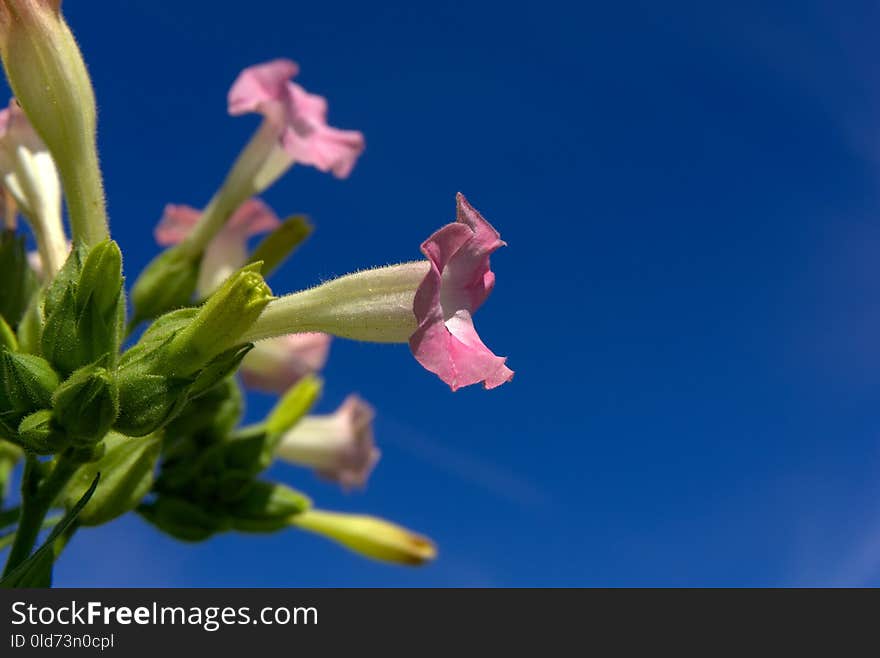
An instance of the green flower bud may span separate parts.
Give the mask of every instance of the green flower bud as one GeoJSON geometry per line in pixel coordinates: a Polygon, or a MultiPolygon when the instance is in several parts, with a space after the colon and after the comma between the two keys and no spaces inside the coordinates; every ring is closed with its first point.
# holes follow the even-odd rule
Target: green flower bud
{"type": "Polygon", "coordinates": [[[98,460],[80,467],[66,488],[63,497],[68,506],[79,500],[94,480],[97,474],[101,474],[99,485],[78,517],[79,522],[87,526],[94,526],[106,523],[135,508],[147,494],[153,485],[155,466],[159,458],[162,442],[161,432],[141,438],[130,438],[111,432],[104,441],[106,451],[98,460]]]}
{"type": "Polygon", "coordinates": [[[104,357],[109,357],[111,367],[118,351],[124,319],[124,298],[121,268],[121,254],[115,242],[107,240],[98,244],[86,253],[82,248],[74,250],[46,293],[44,311],[46,318],[41,337],[41,353],[60,370],[66,373],[104,357]]]}
{"type": "Polygon", "coordinates": [[[143,374],[119,370],[117,382],[119,390],[119,414],[113,426],[118,431],[129,436],[141,437],[154,432],[164,426],[183,409],[187,401],[187,391],[193,380],[188,378],[178,378],[161,375],[143,374]]]}
{"type": "Polygon", "coordinates": [[[18,440],[21,445],[33,453],[44,455],[55,454],[67,446],[69,439],[56,424],[51,411],[47,410],[40,410],[25,417],[18,426],[18,440]]]}
{"type": "Polygon", "coordinates": [[[133,325],[158,316],[170,310],[189,305],[198,280],[200,257],[194,258],[179,249],[171,248],[158,255],[140,274],[131,291],[131,299],[134,310],[133,325]]]}
{"type": "Polygon", "coordinates": [[[258,481],[253,483],[241,500],[228,507],[227,510],[233,529],[245,532],[274,532],[290,525],[290,518],[305,511],[311,507],[311,501],[304,495],[282,484],[258,481]]]}
{"type": "MultiPolygon", "coordinates": [[[[107,434],[119,414],[119,392],[115,378],[111,372],[101,366],[87,366],[74,372],[53,394],[52,403],[56,420],[76,445],[85,445],[97,443],[107,434]]],[[[92,476],[85,485],[88,486],[94,478],[92,476]]]]}
{"type": "Polygon", "coordinates": [[[0,279],[3,283],[0,287],[0,317],[4,318],[9,325],[14,328],[18,325],[27,306],[37,287],[36,280],[28,264],[24,236],[4,229],[0,229],[0,279]]]}
{"type": "Polygon", "coordinates": [[[259,273],[259,263],[245,267],[229,277],[198,311],[195,317],[188,325],[175,335],[168,347],[167,364],[178,375],[189,375],[203,367],[216,356],[243,342],[241,337],[251,326],[272,298],[271,291],[259,273]]]}
{"type": "Polygon", "coordinates": [[[198,505],[183,499],[164,495],[160,495],[154,502],[138,507],[138,513],[146,520],[164,532],[180,540],[193,542],[202,541],[219,532],[230,528],[230,523],[224,515],[205,510],[198,505]]]}
{"type": "Polygon", "coordinates": [[[38,356],[11,352],[0,347],[0,414],[8,421],[13,418],[16,425],[22,417],[34,411],[50,407],[52,394],[59,384],[59,378],[48,362],[38,356]]]}

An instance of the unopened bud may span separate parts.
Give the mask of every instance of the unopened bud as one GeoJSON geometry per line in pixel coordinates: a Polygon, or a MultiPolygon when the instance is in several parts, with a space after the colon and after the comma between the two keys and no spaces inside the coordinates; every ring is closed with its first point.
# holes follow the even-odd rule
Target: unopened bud
{"type": "Polygon", "coordinates": [[[14,93],[37,132],[46,144],[58,166],[68,204],[74,237],[88,244],[94,244],[108,236],[102,184],[96,149],[96,113],[95,100],[87,70],[74,38],[60,13],[60,0],[0,0],[0,51],[9,81],[14,93]]]}
{"type": "MultiPolygon", "coordinates": [[[[101,440],[108,432],[119,414],[119,396],[117,384],[111,372],[105,368],[97,366],[87,366],[74,372],[53,394],[52,402],[56,420],[75,444],[93,444],[101,440]]],[[[100,486],[105,486],[105,479],[100,486]]],[[[94,479],[90,478],[87,485],[94,479]]]]}
{"type": "Polygon", "coordinates": [[[231,275],[200,309],[191,322],[175,336],[168,347],[167,364],[178,375],[188,375],[203,367],[216,356],[245,341],[241,337],[251,326],[272,298],[271,291],[259,273],[259,263],[246,267],[231,275]]]}
{"type": "Polygon", "coordinates": [[[0,415],[17,423],[22,417],[34,411],[51,407],[51,395],[59,384],[59,378],[48,362],[37,356],[11,352],[0,348],[0,415]]]}
{"type": "Polygon", "coordinates": [[[429,539],[383,519],[371,516],[346,514],[316,510],[309,510],[301,514],[291,517],[290,525],[322,535],[343,545],[353,551],[373,559],[411,566],[418,566],[434,559],[437,552],[434,543],[429,539]]]}

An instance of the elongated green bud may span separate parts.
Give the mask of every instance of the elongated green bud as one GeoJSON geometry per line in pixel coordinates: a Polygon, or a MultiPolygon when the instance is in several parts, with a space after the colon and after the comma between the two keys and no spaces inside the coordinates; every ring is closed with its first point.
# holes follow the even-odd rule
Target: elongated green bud
{"type": "Polygon", "coordinates": [[[168,346],[166,366],[176,374],[185,376],[196,371],[216,356],[238,344],[247,342],[240,338],[249,329],[272,298],[272,294],[259,272],[259,264],[253,264],[231,275],[200,309],[191,322],[175,336],[168,346]]]}
{"type": "Polygon", "coordinates": [[[411,566],[418,566],[434,559],[437,552],[434,543],[429,539],[383,519],[371,516],[347,514],[317,510],[310,510],[290,518],[290,525],[322,535],[341,544],[353,551],[370,558],[382,561],[411,566]]]}

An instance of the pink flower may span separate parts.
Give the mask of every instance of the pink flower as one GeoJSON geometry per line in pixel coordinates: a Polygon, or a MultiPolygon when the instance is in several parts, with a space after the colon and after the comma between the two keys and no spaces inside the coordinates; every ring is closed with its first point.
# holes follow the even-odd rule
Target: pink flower
{"type": "Polygon", "coordinates": [[[337,411],[329,415],[306,416],[284,435],[277,451],[279,457],[291,463],[315,469],[319,475],[337,482],[346,488],[363,486],[379,459],[381,453],[375,448],[372,424],[374,416],[373,408],[356,395],[349,395],[337,411]]]}
{"type": "Polygon", "coordinates": [[[285,335],[259,342],[246,356],[239,371],[246,386],[253,389],[277,393],[283,393],[305,376],[320,371],[327,360],[332,337],[324,333],[302,333],[285,335]]]}
{"type": "Polygon", "coordinates": [[[436,374],[454,390],[481,381],[488,390],[511,380],[514,372],[505,366],[506,358],[496,356],[480,339],[473,324],[472,315],[487,298],[495,283],[495,277],[490,268],[490,254],[505,244],[496,230],[458,193],[456,223],[447,225],[437,231],[421,245],[421,249],[432,265],[416,293],[413,306],[418,328],[409,341],[412,352],[422,366],[436,374]]]}
{"type": "Polygon", "coordinates": [[[323,97],[306,92],[302,87],[289,80],[298,73],[299,67],[294,61],[277,59],[250,67],[242,71],[231,87],[228,96],[228,112],[234,116],[252,112],[260,113],[276,128],[278,138],[288,156],[298,162],[314,166],[323,172],[330,171],[339,178],[348,177],[365,145],[361,132],[341,130],[328,126],[326,121],[327,103],[323,97]]]}
{"type": "MultiPolygon", "coordinates": [[[[209,244],[202,258],[197,289],[200,295],[205,296],[214,290],[233,272],[242,266],[247,260],[247,239],[254,235],[273,230],[282,223],[272,209],[259,199],[253,198],[244,202],[233,214],[220,232],[209,244]]],[[[163,246],[180,243],[197,224],[202,212],[189,206],[168,204],[154,233],[158,243],[163,246]]]]}

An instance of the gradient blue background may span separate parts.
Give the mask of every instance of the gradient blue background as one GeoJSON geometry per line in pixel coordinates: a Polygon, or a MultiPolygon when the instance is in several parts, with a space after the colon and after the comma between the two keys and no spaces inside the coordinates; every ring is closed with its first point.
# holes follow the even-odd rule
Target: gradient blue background
{"type": "MultiPolygon", "coordinates": [[[[375,404],[382,460],[366,492],[346,494],[293,467],[275,467],[276,476],[311,493],[323,507],[377,513],[433,535],[441,548],[438,562],[418,571],[369,563],[319,539],[291,531],[270,537],[224,536],[194,547],[173,542],[134,517],[79,535],[56,570],[57,585],[228,586],[495,585],[880,585],[880,198],[880,83],[877,76],[879,11],[873,2],[740,2],[497,3],[145,1],[65,1],[66,12],[90,65],[100,105],[100,138],[114,237],[122,244],[130,277],[155,253],[150,232],[166,201],[203,206],[258,120],[225,115],[225,91],[241,67],[285,55],[301,63],[301,84],[328,97],[332,124],[365,132],[368,148],[349,181],[295,168],[264,196],[281,213],[308,212],[319,227],[311,242],[271,281],[275,291],[290,291],[357,268],[417,257],[420,240],[454,216],[454,192],[462,190],[511,245],[493,258],[498,287],[476,319],[483,338],[518,372],[514,382],[490,393],[474,387],[453,394],[412,360],[406,347],[335,342],[320,409],[331,410],[352,390],[375,404]]],[[[248,414],[260,418],[272,400],[253,398],[248,414]]]]}

